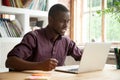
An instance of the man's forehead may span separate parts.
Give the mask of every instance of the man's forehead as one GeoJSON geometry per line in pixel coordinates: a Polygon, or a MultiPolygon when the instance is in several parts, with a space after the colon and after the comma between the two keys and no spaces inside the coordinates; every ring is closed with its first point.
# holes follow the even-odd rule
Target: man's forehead
{"type": "Polygon", "coordinates": [[[56,15],[56,16],[61,17],[69,17],[70,16],[70,12],[61,12],[57,14],[56,15]]]}

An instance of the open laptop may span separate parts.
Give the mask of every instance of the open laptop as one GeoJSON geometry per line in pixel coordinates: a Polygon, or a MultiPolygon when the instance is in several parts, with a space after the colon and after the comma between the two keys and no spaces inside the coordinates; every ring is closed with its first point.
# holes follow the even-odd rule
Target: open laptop
{"type": "Polygon", "coordinates": [[[87,72],[101,70],[103,69],[106,62],[107,58],[110,48],[111,44],[109,43],[86,43],[85,47],[84,48],[83,54],[79,65],[75,65],[65,66],[60,66],[55,68],[56,71],[68,72],[72,73],[76,73],[87,72]]]}

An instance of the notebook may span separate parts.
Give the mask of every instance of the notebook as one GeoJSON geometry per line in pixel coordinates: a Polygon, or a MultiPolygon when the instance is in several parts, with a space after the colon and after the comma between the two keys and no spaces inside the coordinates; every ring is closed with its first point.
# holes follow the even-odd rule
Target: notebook
{"type": "Polygon", "coordinates": [[[110,48],[111,44],[109,43],[86,43],[85,47],[84,48],[83,54],[80,62],[79,65],[75,65],[65,66],[60,66],[55,68],[55,71],[60,71],[65,72],[76,73],[87,72],[101,70],[103,69],[106,62],[107,58],[110,48]]]}

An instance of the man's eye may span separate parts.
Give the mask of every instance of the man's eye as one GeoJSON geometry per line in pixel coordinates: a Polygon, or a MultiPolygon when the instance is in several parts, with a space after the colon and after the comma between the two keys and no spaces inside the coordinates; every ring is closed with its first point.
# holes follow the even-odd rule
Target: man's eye
{"type": "Polygon", "coordinates": [[[61,21],[61,23],[65,21],[61,20],[59,20],[60,23],[61,21]]]}

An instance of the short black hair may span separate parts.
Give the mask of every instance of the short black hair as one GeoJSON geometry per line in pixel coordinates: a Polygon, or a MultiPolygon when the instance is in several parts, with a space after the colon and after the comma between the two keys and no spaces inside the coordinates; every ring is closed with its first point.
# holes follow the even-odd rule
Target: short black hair
{"type": "Polygon", "coordinates": [[[69,12],[69,11],[64,5],[60,4],[56,4],[52,6],[49,11],[48,16],[54,17],[58,12],[69,12]]]}

